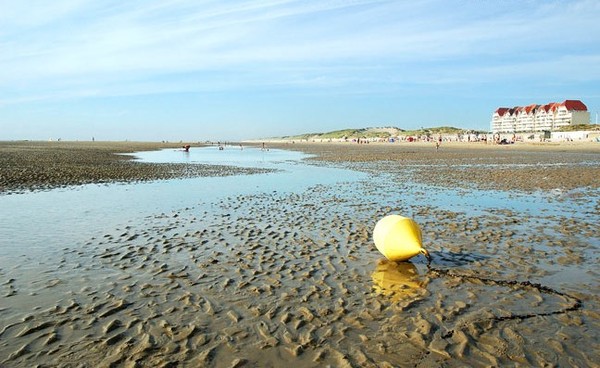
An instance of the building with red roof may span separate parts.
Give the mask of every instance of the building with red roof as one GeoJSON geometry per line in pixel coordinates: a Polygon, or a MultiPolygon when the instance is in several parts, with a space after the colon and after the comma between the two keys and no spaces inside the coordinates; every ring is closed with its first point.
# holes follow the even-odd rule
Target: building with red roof
{"type": "Polygon", "coordinates": [[[556,131],[565,126],[583,124],[589,124],[590,118],[590,114],[585,104],[579,100],[566,100],[560,103],[553,102],[543,105],[533,104],[525,106],[517,106],[512,108],[504,107],[500,107],[495,110],[492,116],[491,129],[493,133],[512,133],[523,132],[528,133],[548,131],[556,131]]]}

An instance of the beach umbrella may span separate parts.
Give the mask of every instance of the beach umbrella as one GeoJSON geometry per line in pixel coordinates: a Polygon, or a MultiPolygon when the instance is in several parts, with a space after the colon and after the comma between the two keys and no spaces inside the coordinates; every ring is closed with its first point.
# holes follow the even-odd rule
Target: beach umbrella
{"type": "Polygon", "coordinates": [[[405,261],[419,254],[423,254],[429,258],[428,252],[422,246],[422,238],[421,231],[417,223],[409,218],[398,215],[389,215],[379,220],[374,228],[373,237],[374,242],[377,248],[388,260],[396,262],[405,261]]]}

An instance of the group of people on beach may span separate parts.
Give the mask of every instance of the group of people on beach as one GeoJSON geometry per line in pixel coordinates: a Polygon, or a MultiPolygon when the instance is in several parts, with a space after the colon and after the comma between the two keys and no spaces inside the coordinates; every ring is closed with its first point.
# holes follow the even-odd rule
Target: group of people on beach
{"type": "MultiPolygon", "coordinates": [[[[219,150],[224,150],[226,143],[221,143],[220,141],[216,143],[219,150]]],[[[190,143],[182,146],[184,152],[189,152],[189,151],[191,147],[190,143]]],[[[268,149],[263,141],[261,150],[264,151],[268,151],[268,149]]],[[[239,145],[240,150],[243,150],[244,148],[242,144],[240,142],[239,145]]]]}

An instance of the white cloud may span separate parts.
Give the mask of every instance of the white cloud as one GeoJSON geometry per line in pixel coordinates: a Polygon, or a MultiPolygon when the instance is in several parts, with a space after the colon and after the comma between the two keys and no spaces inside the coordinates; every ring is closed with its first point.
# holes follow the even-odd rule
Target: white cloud
{"type": "Polygon", "coordinates": [[[47,24],[55,23],[66,18],[82,8],[85,4],[87,0],[59,0],[55,1],[37,0],[20,1],[6,0],[0,0],[0,26],[0,35],[4,35],[12,30],[17,30],[34,27],[40,27],[47,24]]]}
{"type": "Polygon", "coordinates": [[[259,87],[332,88],[355,86],[370,90],[393,83],[424,84],[444,84],[497,81],[502,78],[536,78],[541,74],[559,75],[562,81],[579,81],[586,77],[598,79],[597,57],[600,38],[600,4],[594,1],[526,3],[515,1],[492,3],[448,1],[409,2],[389,1],[241,1],[235,2],[178,0],[137,2],[73,0],[21,2],[0,0],[0,97],[4,103],[40,98],[73,98],[77,96],[188,92],[259,87]],[[571,63],[578,63],[577,72],[566,73],[571,63]]]}

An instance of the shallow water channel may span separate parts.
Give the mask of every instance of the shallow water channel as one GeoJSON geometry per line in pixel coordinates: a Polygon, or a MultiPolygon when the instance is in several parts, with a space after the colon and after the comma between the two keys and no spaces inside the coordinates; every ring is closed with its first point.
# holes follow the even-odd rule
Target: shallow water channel
{"type": "MultiPolygon", "coordinates": [[[[0,268],[13,267],[18,259],[48,261],[53,254],[60,256],[62,248],[72,248],[124,224],[162,213],[170,213],[192,206],[199,207],[209,211],[216,201],[241,195],[264,193],[300,193],[316,185],[337,187],[340,195],[358,203],[369,202],[382,207],[401,203],[408,206],[406,216],[415,217],[413,210],[421,206],[433,206],[438,210],[449,210],[475,216],[492,211],[513,211],[524,219],[542,215],[546,217],[559,216],[575,219],[594,217],[600,218],[595,211],[596,201],[571,200],[572,193],[555,192],[539,194],[526,194],[502,191],[449,189],[405,182],[401,186],[395,185],[393,176],[383,173],[377,178],[359,171],[307,164],[301,160],[308,155],[297,152],[273,149],[265,150],[249,147],[228,146],[224,151],[213,147],[198,148],[188,152],[170,149],[133,154],[140,162],[210,164],[272,169],[277,171],[268,174],[165,180],[144,183],[88,185],[0,197],[0,268]],[[356,198],[357,193],[337,184],[376,181],[381,183],[383,190],[371,195],[362,193],[356,198]]],[[[565,271],[574,283],[587,278],[586,269],[575,268],[565,271]]],[[[598,238],[591,239],[593,251],[585,250],[588,256],[597,260],[598,238]]]]}
{"type": "Polygon", "coordinates": [[[300,160],[306,155],[295,152],[279,150],[264,151],[260,149],[229,147],[221,151],[214,146],[185,152],[173,149],[136,153],[137,160],[144,162],[168,163],[212,164],[273,169],[278,171],[269,174],[165,180],[144,183],[88,185],[0,197],[0,267],[10,265],[15,257],[30,256],[45,256],[52,252],[81,242],[119,225],[162,212],[169,213],[189,206],[210,205],[219,199],[243,194],[281,192],[297,192],[317,184],[329,185],[340,181],[357,180],[365,175],[345,170],[303,165],[300,160]]]}

